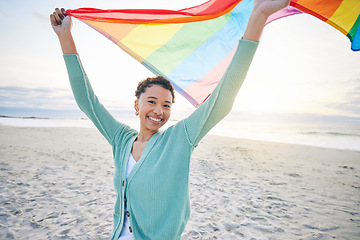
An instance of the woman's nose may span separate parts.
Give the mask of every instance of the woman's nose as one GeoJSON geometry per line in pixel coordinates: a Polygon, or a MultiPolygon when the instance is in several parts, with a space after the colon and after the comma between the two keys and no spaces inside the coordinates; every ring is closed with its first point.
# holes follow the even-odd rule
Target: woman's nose
{"type": "Polygon", "coordinates": [[[154,108],[153,112],[158,115],[161,115],[163,113],[162,109],[160,105],[158,105],[154,108]]]}

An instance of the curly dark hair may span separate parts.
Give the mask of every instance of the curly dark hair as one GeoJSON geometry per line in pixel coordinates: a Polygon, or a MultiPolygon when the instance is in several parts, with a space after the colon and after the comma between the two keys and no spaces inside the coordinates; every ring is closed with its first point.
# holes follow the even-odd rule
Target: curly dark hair
{"type": "Polygon", "coordinates": [[[174,89],[170,82],[168,80],[161,76],[158,76],[154,77],[150,77],[140,82],[139,83],[135,92],[135,96],[139,99],[141,94],[145,92],[147,90],[145,89],[154,85],[158,85],[163,87],[163,88],[168,90],[171,92],[172,98],[172,103],[176,102],[175,101],[175,98],[174,89]]]}

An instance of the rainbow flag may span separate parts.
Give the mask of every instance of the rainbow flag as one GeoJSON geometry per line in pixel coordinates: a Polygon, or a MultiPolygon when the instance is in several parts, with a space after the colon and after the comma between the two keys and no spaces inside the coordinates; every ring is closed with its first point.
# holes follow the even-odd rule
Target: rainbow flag
{"type": "MultiPolygon", "coordinates": [[[[253,7],[253,0],[211,0],[200,5],[180,10],[138,9],[105,10],[89,8],[83,8],[67,11],[68,14],[86,23],[112,41],[155,74],[163,76],[171,82],[175,89],[194,105],[198,106],[207,99],[225,72],[234,54],[239,40],[243,35],[253,7]]],[[[330,24],[345,34],[352,42],[352,50],[360,50],[360,34],[358,30],[359,24],[360,0],[294,0],[289,7],[275,14],[269,18],[268,22],[287,16],[304,12],[308,13],[330,24]]]]}
{"type": "Polygon", "coordinates": [[[304,12],[314,16],[323,21],[329,24],[347,36],[352,43],[351,48],[354,51],[360,51],[360,32],[359,28],[360,20],[360,0],[291,0],[290,5],[304,12]]]}

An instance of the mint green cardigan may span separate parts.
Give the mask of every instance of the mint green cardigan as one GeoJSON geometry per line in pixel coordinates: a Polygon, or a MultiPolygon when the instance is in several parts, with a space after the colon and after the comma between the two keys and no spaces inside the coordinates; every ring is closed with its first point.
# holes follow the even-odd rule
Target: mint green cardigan
{"type": "Polygon", "coordinates": [[[258,44],[252,41],[240,40],[236,53],[228,69],[210,97],[188,117],[162,132],[158,132],[151,137],[142,153],[141,157],[132,170],[127,179],[126,172],[127,162],[133,143],[137,136],[138,132],[128,126],[117,121],[101,104],[92,89],[78,55],[64,55],[70,81],[74,96],[79,107],[91,120],[102,134],[112,146],[115,164],[114,185],[117,197],[113,215],[113,228],[112,239],[118,239],[123,225],[125,200],[130,220],[130,224],[134,239],[171,240],[180,238],[190,215],[189,188],[189,167],[191,155],[194,149],[209,130],[230,112],[233,102],[244,80],[258,44]]]}

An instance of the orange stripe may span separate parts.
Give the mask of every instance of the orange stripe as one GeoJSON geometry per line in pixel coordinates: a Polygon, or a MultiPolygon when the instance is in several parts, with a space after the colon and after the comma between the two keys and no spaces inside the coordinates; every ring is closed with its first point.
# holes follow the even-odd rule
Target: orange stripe
{"type": "Polygon", "coordinates": [[[299,0],[295,1],[291,1],[291,6],[298,8],[298,9],[315,16],[324,21],[327,21],[336,11],[341,4],[343,0],[334,0],[330,1],[318,0],[299,0]],[[316,8],[316,11],[312,11],[315,10],[316,8]],[[309,10],[312,9],[314,10],[309,10]]]}
{"type": "Polygon", "coordinates": [[[135,28],[139,25],[136,24],[125,24],[127,23],[121,24],[115,24],[104,22],[99,22],[90,20],[86,20],[87,23],[109,34],[113,37],[120,41],[121,40],[127,35],[135,28]]]}

